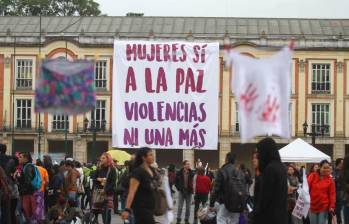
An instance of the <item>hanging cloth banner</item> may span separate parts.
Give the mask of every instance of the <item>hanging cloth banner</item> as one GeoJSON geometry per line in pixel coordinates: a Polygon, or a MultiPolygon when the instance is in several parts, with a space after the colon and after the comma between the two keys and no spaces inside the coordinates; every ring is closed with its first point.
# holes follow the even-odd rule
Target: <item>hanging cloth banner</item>
{"type": "Polygon", "coordinates": [[[41,75],[36,87],[35,110],[37,112],[47,112],[53,114],[80,114],[88,112],[95,108],[96,100],[96,96],[94,80],[94,66],[91,61],[83,60],[78,60],[71,62],[64,59],[55,59],[51,60],[47,60],[42,63],[41,70],[41,75]]]}
{"type": "Polygon", "coordinates": [[[113,147],[124,148],[136,148],[146,146],[159,149],[217,149],[218,137],[218,89],[219,67],[219,43],[193,43],[176,41],[170,42],[130,41],[115,41],[114,46],[113,89],[113,131],[112,135],[113,147]]]}
{"type": "Polygon", "coordinates": [[[236,52],[230,51],[226,56],[227,63],[232,64],[232,89],[237,101],[239,110],[239,121],[241,129],[240,135],[242,143],[246,143],[251,139],[257,136],[270,135],[274,134],[286,138],[290,138],[289,113],[290,93],[291,84],[290,71],[292,52],[289,48],[285,48],[276,54],[268,58],[256,59],[242,55],[236,52]]]}

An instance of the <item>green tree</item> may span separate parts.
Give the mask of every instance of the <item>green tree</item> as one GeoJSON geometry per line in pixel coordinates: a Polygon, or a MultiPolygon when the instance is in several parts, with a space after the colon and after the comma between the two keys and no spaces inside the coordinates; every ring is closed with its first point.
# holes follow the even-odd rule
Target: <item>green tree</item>
{"type": "Polygon", "coordinates": [[[0,15],[30,16],[36,16],[40,15],[47,16],[96,16],[101,15],[101,11],[99,9],[99,4],[93,0],[0,0],[0,15]]]}

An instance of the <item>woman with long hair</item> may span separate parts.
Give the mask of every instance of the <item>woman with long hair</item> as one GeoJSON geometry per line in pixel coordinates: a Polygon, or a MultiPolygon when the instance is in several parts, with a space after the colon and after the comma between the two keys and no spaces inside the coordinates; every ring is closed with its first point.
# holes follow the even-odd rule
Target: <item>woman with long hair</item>
{"type": "Polygon", "coordinates": [[[44,155],[43,158],[43,166],[47,171],[49,176],[49,180],[51,180],[52,179],[54,174],[53,165],[52,158],[48,155],[44,155]]]}
{"type": "Polygon", "coordinates": [[[130,185],[125,209],[122,214],[123,220],[128,220],[131,212],[132,214],[133,212],[135,220],[135,224],[155,224],[154,216],[155,202],[155,194],[157,178],[155,170],[151,166],[154,162],[154,157],[153,153],[151,149],[146,147],[138,150],[136,156],[134,164],[134,168],[131,174],[130,185]]]}
{"type": "Polygon", "coordinates": [[[299,181],[298,172],[296,168],[296,167],[289,163],[287,172],[288,188],[288,205],[289,219],[289,223],[291,224],[295,224],[302,223],[302,220],[298,219],[292,215],[293,210],[296,204],[297,196],[297,190],[299,185],[299,181]]]}
{"type": "Polygon", "coordinates": [[[278,148],[275,141],[271,138],[266,138],[258,142],[256,146],[258,151],[258,167],[261,173],[262,179],[260,184],[260,188],[257,193],[258,199],[254,211],[254,217],[253,223],[256,224],[268,223],[272,224],[287,223],[288,219],[287,204],[287,172],[284,165],[282,164],[278,148]]]}
{"type": "Polygon", "coordinates": [[[64,176],[65,175],[61,172],[60,171],[60,167],[59,165],[55,165],[52,168],[53,172],[52,175],[51,173],[52,177],[50,180],[47,193],[47,200],[46,202],[47,208],[50,208],[57,204],[57,201],[61,198],[59,197],[63,197],[64,176]]]}
{"type": "Polygon", "coordinates": [[[347,155],[344,159],[343,168],[343,172],[342,176],[339,177],[340,179],[341,184],[342,188],[343,196],[342,198],[344,210],[344,224],[349,224],[349,156],[347,155]]]}
{"type": "Polygon", "coordinates": [[[101,209],[102,211],[102,215],[103,223],[106,224],[110,224],[111,222],[111,211],[113,208],[113,200],[115,192],[116,174],[115,165],[113,160],[110,154],[105,152],[101,155],[99,166],[96,172],[94,180],[95,186],[95,190],[97,189],[105,193],[107,198],[107,200],[105,204],[102,208],[96,208],[96,207],[93,209],[101,209]]]}
{"type": "Polygon", "coordinates": [[[310,213],[309,214],[310,224],[323,224],[328,222],[328,214],[334,214],[336,193],[335,190],[335,186],[333,178],[330,176],[331,170],[330,163],[326,160],[320,161],[319,167],[320,169],[316,172],[311,173],[308,177],[308,181],[311,201],[310,213]]]}
{"type": "Polygon", "coordinates": [[[320,171],[319,170],[319,164],[312,164],[310,170],[309,171],[309,175],[308,176],[313,173],[316,172],[320,171]]]}
{"type": "Polygon", "coordinates": [[[252,155],[252,166],[255,172],[254,190],[253,193],[253,202],[255,206],[259,201],[258,201],[259,199],[258,194],[260,189],[261,179],[261,174],[259,169],[259,165],[258,154],[259,153],[255,152],[252,155]]]}

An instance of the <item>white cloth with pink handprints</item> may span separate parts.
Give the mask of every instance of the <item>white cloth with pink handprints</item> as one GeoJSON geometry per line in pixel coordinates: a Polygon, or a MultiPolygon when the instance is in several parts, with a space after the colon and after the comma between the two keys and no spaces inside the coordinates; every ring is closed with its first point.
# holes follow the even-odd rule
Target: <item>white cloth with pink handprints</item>
{"type": "Polygon", "coordinates": [[[292,52],[287,46],[277,53],[269,57],[258,59],[243,55],[237,52],[231,51],[227,52],[225,57],[227,62],[232,67],[232,90],[238,104],[238,108],[241,142],[245,143],[257,136],[275,135],[286,138],[290,138],[290,117],[289,113],[290,105],[291,83],[291,75],[290,75],[292,56],[292,52]]]}

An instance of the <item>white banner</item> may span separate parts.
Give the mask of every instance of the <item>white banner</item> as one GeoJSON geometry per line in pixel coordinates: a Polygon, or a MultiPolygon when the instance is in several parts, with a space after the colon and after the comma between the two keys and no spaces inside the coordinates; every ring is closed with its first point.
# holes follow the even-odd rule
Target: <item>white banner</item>
{"type": "Polygon", "coordinates": [[[181,149],[217,149],[218,137],[218,94],[219,62],[219,43],[192,43],[176,41],[172,42],[127,41],[114,41],[113,91],[113,106],[112,117],[113,147],[126,148],[137,148],[146,146],[154,148],[181,149]]]}

